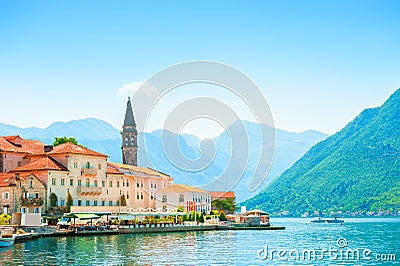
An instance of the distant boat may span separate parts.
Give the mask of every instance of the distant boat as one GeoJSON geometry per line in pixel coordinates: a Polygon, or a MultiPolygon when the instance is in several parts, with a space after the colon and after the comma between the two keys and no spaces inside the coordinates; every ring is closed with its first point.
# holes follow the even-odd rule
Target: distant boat
{"type": "Polygon", "coordinates": [[[11,234],[12,235],[7,234],[3,234],[2,236],[1,234],[0,243],[0,247],[8,247],[13,245],[15,240],[15,237],[11,234]]]}
{"type": "Polygon", "coordinates": [[[332,219],[325,219],[319,218],[315,220],[310,221],[313,223],[338,223],[343,224],[345,220],[339,219],[336,217],[332,219]]]}

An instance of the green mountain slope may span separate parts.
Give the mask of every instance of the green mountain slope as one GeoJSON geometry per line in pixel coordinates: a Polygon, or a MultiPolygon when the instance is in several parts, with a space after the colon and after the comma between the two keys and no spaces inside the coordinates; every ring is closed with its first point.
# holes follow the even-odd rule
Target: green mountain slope
{"type": "Polygon", "coordinates": [[[380,209],[392,211],[400,209],[400,88],[379,108],[365,110],[342,130],[311,148],[304,156],[259,194],[243,203],[251,208],[257,206],[269,212],[289,211],[290,215],[299,215],[305,211],[312,212],[316,210],[321,211],[376,211],[380,209]]]}

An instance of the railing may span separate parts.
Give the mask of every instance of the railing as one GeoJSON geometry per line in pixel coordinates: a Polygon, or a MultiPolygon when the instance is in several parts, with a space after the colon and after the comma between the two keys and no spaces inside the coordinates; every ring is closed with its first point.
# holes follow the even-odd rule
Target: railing
{"type": "Polygon", "coordinates": [[[100,195],[102,192],[102,187],[87,187],[79,186],[81,187],[77,187],[77,194],[80,195],[100,195]]]}
{"type": "Polygon", "coordinates": [[[95,168],[82,168],[81,171],[82,169],[82,174],[85,175],[96,175],[97,173],[97,169],[95,168]]]}
{"type": "Polygon", "coordinates": [[[22,201],[22,205],[26,206],[35,205],[43,205],[44,202],[42,198],[23,198],[22,201]]]}

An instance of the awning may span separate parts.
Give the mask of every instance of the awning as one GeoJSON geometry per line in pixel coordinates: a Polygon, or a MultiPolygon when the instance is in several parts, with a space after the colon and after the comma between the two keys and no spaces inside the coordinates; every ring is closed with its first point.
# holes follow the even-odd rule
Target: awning
{"type": "Polygon", "coordinates": [[[89,213],[73,213],[69,214],[63,217],[70,218],[77,218],[83,220],[97,219],[101,217],[100,216],[95,214],[89,213]]]}

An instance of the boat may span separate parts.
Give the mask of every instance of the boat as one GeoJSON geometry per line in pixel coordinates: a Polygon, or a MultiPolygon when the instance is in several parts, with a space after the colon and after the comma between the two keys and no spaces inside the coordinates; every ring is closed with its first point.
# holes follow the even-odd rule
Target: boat
{"type": "Polygon", "coordinates": [[[1,234],[0,241],[0,247],[8,247],[13,245],[15,240],[15,236],[11,235],[13,234],[3,233],[5,234],[1,234]]]}
{"type": "Polygon", "coordinates": [[[345,220],[339,219],[336,217],[332,218],[334,219],[325,219],[319,218],[315,220],[310,221],[313,223],[338,223],[343,224],[345,220]]]}

